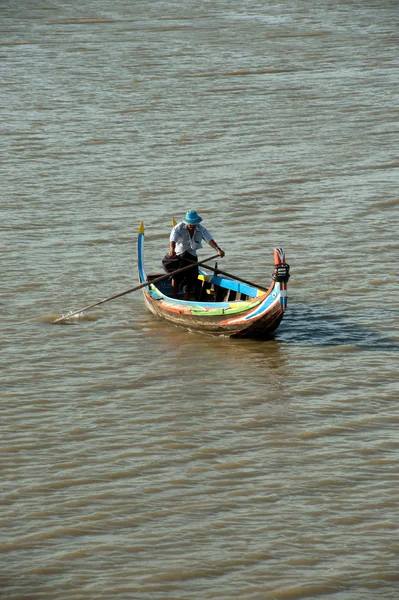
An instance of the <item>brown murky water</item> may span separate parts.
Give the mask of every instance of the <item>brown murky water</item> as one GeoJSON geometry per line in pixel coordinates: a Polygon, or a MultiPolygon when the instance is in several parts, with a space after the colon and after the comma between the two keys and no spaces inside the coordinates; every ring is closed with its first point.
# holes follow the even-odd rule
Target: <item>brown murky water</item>
{"type": "Polygon", "coordinates": [[[1,599],[130,600],[192,599],[293,600],[297,599],[378,600],[399,598],[398,551],[398,287],[398,5],[391,1],[317,2],[214,1],[16,2],[0,2],[2,272],[1,309],[1,599]],[[146,222],[147,270],[159,271],[173,218],[195,207],[226,253],[222,268],[265,285],[270,282],[274,246],[284,246],[291,269],[288,312],[274,340],[266,343],[207,338],[157,323],[145,310],[140,291],[104,305],[68,326],[50,326],[53,318],[133,286],[136,280],[135,243],[140,219],[146,222]]]}

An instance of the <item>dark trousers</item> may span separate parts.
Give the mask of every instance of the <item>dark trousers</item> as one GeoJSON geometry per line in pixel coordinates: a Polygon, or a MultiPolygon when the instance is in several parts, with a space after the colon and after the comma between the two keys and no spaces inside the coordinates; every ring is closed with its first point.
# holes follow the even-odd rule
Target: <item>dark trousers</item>
{"type": "MultiPolygon", "coordinates": [[[[197,256],[193,255],[186,251],[184,254],[173,257],[166,255],[162,261],[163,267],[166,272],[170,273],[191,264],[189,261],[199,262],[197,256]]],[[[194,293],[198,277],[198,266],[193,266],[192,268],[173,276],[174,281],[182,288],[184,292],[194,293]]]]}

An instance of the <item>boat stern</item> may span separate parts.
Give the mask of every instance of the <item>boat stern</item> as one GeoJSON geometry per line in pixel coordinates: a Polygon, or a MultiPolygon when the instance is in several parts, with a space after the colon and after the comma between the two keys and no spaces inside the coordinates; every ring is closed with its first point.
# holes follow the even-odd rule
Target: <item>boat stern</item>
{"type": "Polygon", "coordinates": [[[279,285],[280,305],[283,312],[285,312],[287,305],[287,285],[290,275],[290,268],[286,261],[285,252],[283,248],[274,248],[274,272],[272,277],[275,282],[279,285]]]}

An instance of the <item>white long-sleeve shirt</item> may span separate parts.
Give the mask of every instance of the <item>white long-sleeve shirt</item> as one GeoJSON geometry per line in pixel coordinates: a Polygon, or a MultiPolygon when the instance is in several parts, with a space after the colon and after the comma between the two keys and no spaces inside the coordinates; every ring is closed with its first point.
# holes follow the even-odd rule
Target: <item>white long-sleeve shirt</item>
{"type": "Polygon", "coordinates": [[[213,240],[213,237],[207,229],[199,224],[197,224],[192,238],[184,222],[179,222],[172,230],[170,236],[170,241],[176,243],[175,250],[176,254],[179,255],[187,251],[196,256],[197,250],[202,247],[201,241],[203,240],[208,243],[213,240]]]}

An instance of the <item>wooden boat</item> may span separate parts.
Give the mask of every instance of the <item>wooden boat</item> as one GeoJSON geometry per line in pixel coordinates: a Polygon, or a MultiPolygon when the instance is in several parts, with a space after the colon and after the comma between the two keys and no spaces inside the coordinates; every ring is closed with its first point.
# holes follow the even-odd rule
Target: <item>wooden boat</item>
{"type": "MultiPolygon", "coordinates": [[[[287,284],[289,277],[289,266],[285,261],[285,254],[283,248],[275,248],[274,253],[274,269],[271,286],[267,289],[230,275],[216,268],[206,266],[199,267],[198,288],[197,300],[186,300],[172,297],[172,288],[171,277],[166,275],[161,280],[143,288],[144,299],[148,310],[157,317],[174,325],[205,333],[223,335],[231,337],[248,337],[262,339],[270,338],[282,320],[287,304],[287,284]],[[215,272],[206,274],[205,268],[215,272]]],[[[159,274],[146,275],[144,264],[144,223],[141,222],[138,234],[137,254],[138,258],[138,276],[141,284],[161,278],[159,274]]]]}

